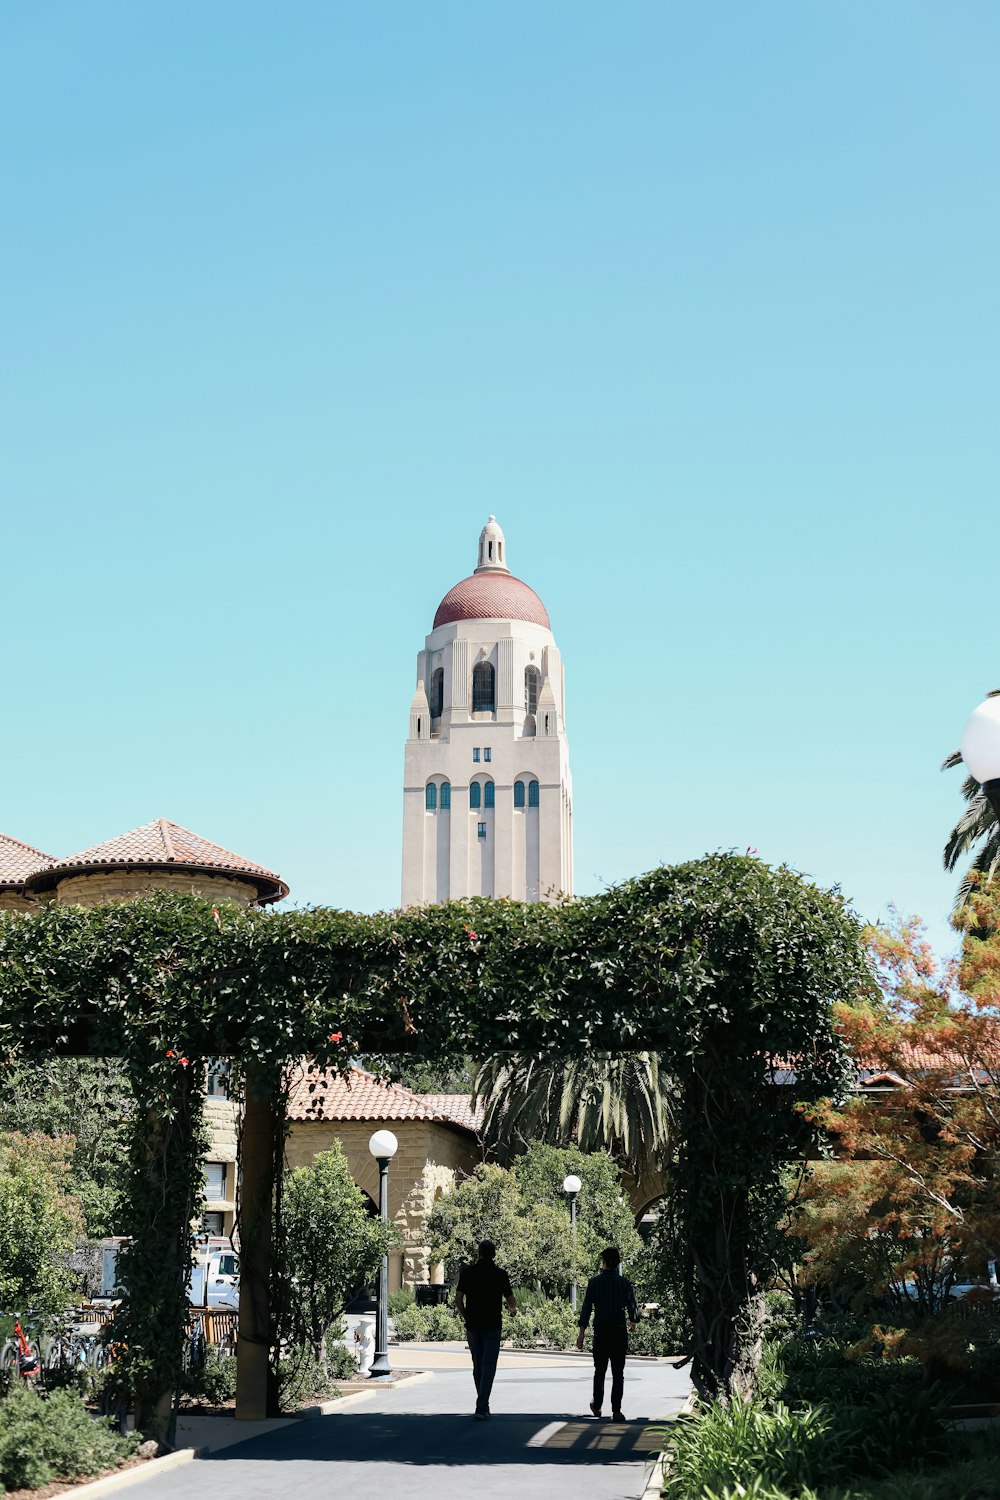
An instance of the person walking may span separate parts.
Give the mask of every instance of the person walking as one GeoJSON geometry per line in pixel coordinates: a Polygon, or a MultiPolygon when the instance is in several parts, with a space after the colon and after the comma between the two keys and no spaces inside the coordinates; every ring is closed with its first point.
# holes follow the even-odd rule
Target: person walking
{"type": "Polygon", "coordinates": [[[583,1305],[579,1318],[578,1349],[583,1349],[585,1330],[592,1314],[594,1319],[593,1352],[594,1369],[593,1396],[590,1406],[593,1415],[599,1418],[602,1413],[606,1373],[610,1362],[612,1375],[611,1392],[612,1419],[617,1422],[626,1421],[622,1409],[625,1363],[628,1350],[628,1331],[635,1328],[639,1317],[632,1283],[620,1272],[621,1256],[616,1247],[609,1247],[602,1252],[600,1259],[601,1272],[589,1280],[583,1305]]]}
{"type": "Polygon", "coordinates": [[[478,1246],[478,1261],[462,1267],[456,1292],[455,1305],[457,1313],[464,1318],[468,1343],[473,1363],[473,1373],[476,1390],[475,1419],[484,1420],[490,1417],[490,1397],[496,1370],[501,1340],[502,1308],[505,1301],[509,1314],[514,1315],[517,1309],[508,1273],[495,1264],[496,1247],[491,1241],[485,1240],[478,1246]]]}

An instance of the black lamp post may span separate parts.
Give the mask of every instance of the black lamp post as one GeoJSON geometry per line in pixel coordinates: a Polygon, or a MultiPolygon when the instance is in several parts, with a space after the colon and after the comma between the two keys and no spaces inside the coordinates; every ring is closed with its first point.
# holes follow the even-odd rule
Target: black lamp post
{"type": "MultiPolygon", "coordinates": [[[[376,1350],[369,1374],[370,1379],[387,1383],[395,1382],[388,1356],[388,1255],[383,1253],[379,1274],[376,1323],[376,1350]]],[[[383,1129],[375,1132],[369,1140],[369,1151],[376,1160],[379,1170],[379,1215],[384,1227],[388,1222],[388,1170],[390,1161],[397,1151],[398,1145],[397,1139],[391,1131],[383,1129]]]]}
{"type": "Polygon", "coordinates": [[[575,1262],[577,1233],[577,1201],[582,1185],[582,1179],[575,1174],[570,1174],[565,1177],[563,1184],[563,1191],[569,1196],[571,1227],[574,1257],[574,1271],[571,1289],[571,1306],[574,1313],[577,1309],[577,1287],[575,1262]]]}
{"type": "Polygon", "coordinates": [[[981,785],[983,791],[1000,820],[1000,696],[992,696],[984,700],[973,712],[966,723],[961,742],[961,755],[970,773],[981,785]]]}

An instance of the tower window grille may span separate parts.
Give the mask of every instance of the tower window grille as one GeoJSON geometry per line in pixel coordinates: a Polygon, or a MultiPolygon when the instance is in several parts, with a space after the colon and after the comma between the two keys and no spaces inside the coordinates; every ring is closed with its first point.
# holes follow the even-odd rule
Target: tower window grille
{"type": "Polygon", "coordinates": [[[533,780],[529,783],[528,790],[528,806],[537,808],[539,805],[539,784],[537,780],[533,780]]]}
{"type": "Polygon", "coordinates": [[[491,780],[485,783],[484,792],[484,807],[488,809],[495,807],[495,783],[491,780]]]}
{"type": "Polygon", "coordinates": [[[478,825],[478,830],[477,835],[479,839],[485,840],[487,836],[487,824],[481,821],[478,825]]]}
{"type": "Polygon", "coordinates": [[[450,810],[451,806],[451,782],[443,781],[440,787],[440,810],[445,811],[450,810]]]}
{"type": "Polygon", "coordinates": [[[425,810],[430,811],[436,810],[438,804],[436,783],[428,782],[425,788],[425,810]]]}
{"type": "Polygon", "coordinates": [[[514,782],[514,794],[513,799],[515,808],[523,809],[525,806],[525,784],[521,779],[514,782]]]}
{"type": "Polygon", "coordinates": [[[530,664],[525,670],[525,704],[526,712],[533,716],[537,713],[538,698],[540,689],[541,675],[538,669],[530,664]]]}
{"type": "Polygon", "coordinates": [[[440,718],[443,712],[444,692],[444,673],[443,668],[438,668],[433,671],[431,678],[430,709],[432,718],[440,718]]]}
{"type": "Polygon", "coordinates": [[[472,712],[495,712],[495,673],[493,665],[488,662],[479,662],[474,666],[472,681],[472,712]]]}
{"type": "Polygon", "coordinates": [[[475,781],[470,784],[469,793],[469,801],[470,809],[479,809],[481,806],[481,788],[480,783],[475,781]]]}

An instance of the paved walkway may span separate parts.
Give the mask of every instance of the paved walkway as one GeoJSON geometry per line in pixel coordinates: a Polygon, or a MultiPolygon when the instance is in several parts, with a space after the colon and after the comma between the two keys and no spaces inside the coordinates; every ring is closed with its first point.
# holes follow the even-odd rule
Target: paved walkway
{"type": "Polygon", "coordinates": [[[560,1358],[558,1362],[526,1355],[507,1357],[497,1375],[492,1398],[493,1418],[484,1424],[471,1418],[474,1394],[467,1355],[464,1369],[438,1367],[428,1381],[380,1389],[374,1398],[318,1418],[290,1422],[222,1449],[185,1468],[143,1481],[132,1490],[138,1500],[187,1500],[199,1490],[217,1500],[323,1500],[355,1494],[379,1494],[411,1500],[566,1500],[638,1500],[658,1444],[654,1426],[679,1408],[690,1390],[687,1375],[660,1361],[630,1361],[626,1371],[625,1410],[631,1420],[624,1426],[596,1421],[587,1414],[591,1371],[589,1359],[560,1358]]]}

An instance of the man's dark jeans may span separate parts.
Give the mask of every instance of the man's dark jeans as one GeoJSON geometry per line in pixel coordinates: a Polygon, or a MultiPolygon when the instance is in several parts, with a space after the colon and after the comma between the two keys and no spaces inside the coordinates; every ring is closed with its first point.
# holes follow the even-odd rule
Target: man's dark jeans
{"type": "Polygon", "coordinates": [[[593,1388],[594,1405],[599,1408],[603,1405],[606,1372],[610,1361],[612,1375],[611,1394],[612,1412],[621,1412],[624,1384],[624,1370],[628,1347],[628,1334],[625,1325],[619,1326],[595,1327],[593,1338],[594,1381],[593,1388]]]}
{"type": "Polygon", "coordinates": [[[467,1329],[467,1337],[473,1363],[473,1372],[477,1395],[476,1410],[482,1413],[488,1413],[491,1392],[495,1375],[501,1340],[501,1328],[478,1330],[467,1329]]]}

